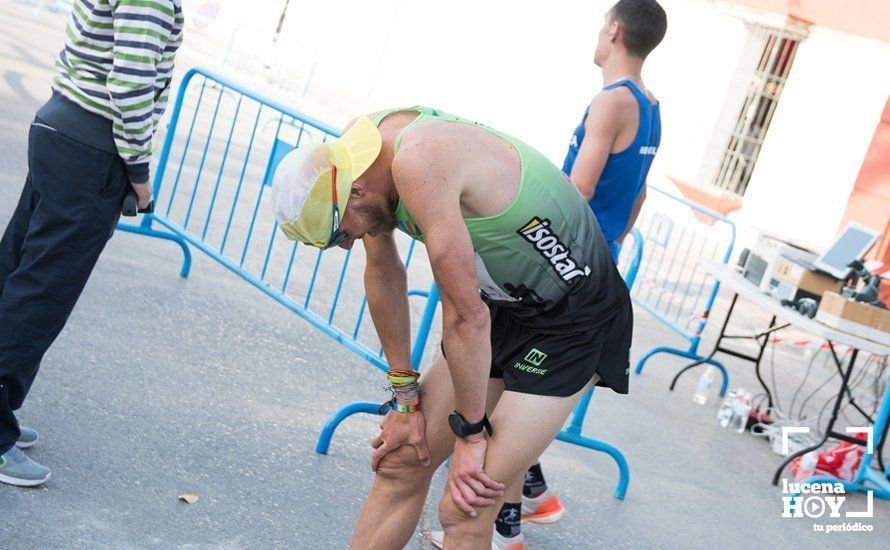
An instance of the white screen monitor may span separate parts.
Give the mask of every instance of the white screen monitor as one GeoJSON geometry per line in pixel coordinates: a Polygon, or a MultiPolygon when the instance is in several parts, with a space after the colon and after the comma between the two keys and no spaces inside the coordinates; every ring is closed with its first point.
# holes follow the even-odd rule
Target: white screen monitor
{"type": "Polygon", "coordinates": [[[813,265],[818,269],[828,273],[839,279],[844,279],[850,274],[850,268],[847,267],[850,262],[856,260],[861,260],[877,240],[879,233],[865,226],[850,222],[831,247],[821,256],[814,261],[813,265]]]}

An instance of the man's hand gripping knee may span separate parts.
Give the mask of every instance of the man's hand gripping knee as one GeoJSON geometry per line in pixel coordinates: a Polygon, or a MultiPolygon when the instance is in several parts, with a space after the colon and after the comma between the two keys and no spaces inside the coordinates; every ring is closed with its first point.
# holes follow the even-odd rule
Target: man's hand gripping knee
{"type": "Polygon", "coordinates": [[[494,505],[497,498],[504,494],[505,485],[490,478],[483,470],[487,441],[482,433],[456,439],[448,477],[447,488],[453,501],[459,509],[471,517],[477,517],[476,507],[484,507],[494,505]]]}
{"type": "Polygon", "coordinates": [[[372,440],[371,446],[375,449],[372,453],[372,469],[376,472],[381,460],[388,454],[405,445],[410,445],[416,450],[419,461],[425,467],[430,465],[430,452],[426,443],[425,432],[425,422],[422,412],[404,413],[391,409],[386,415],[380,425],[381,433],[372,440]]]}

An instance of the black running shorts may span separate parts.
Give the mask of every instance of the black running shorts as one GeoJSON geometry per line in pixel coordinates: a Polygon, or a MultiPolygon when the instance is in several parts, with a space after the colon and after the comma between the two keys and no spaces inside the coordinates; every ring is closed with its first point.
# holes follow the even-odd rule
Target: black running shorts
{"type": "Polygon", "coordinates": [[[492,361],[490,378],[503,378],[506,390],[536,395],[564,397],[577,393],[598,373],[600,378],[596,385],[608,387],[621,394],[628,394],[629,360],[633,326],[632,304],[627,300],[611,317],[592,328],[554,333],[543,332],[518,323],[509,313],[490,303],[492,361]]]}

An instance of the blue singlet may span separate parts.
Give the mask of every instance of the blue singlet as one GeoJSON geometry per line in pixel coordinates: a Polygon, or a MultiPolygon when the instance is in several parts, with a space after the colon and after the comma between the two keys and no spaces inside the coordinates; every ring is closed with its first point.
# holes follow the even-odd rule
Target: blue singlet
{"type": "MultiPolygon", "coordinates": [[[[620,246],[616,241],[626,229],[634,204],[642,190],[649,170],[660,143],[661,127],[659,104],[651,102],[634,83],[628,80],[623,80],[603,88],[607,90],[626,85],[638,101],[639,109],[639,121],[637,133],[631,145],[622,151],[609,156],[596,187],[593,199],[589,203],[600,225],[613,257],[617,261],[620,246]]],[[[585,124],[589,111],[589,105],[579,125],[574,131],[562,170],[569,177],[585,134],[585,124]]]]}

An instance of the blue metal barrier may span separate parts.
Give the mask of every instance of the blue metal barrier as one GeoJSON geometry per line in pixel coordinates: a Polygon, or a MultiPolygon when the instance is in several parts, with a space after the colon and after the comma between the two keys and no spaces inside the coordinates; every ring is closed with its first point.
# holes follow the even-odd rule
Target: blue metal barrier
{"type": "MultiPolygon", "coordinates": [[[[338,137],[336,130],[202,69],[188,70],[178,90],[153,183],[156,205],[154,214],[145,215],[139,225],[120,223],[117,229],[177,242],[185,256],[180,274],[187,278],[191,263],[190,247],[196,248],[377,367],[387,370],[373,327],[364,322],[366,305],[363,288],[363,250],[344,251],[338,249],[325,252],[286,241],[277,229],[266,189],[277,164],[287,152],[305,143],[338,137]]],[[[419,365],[439,298],[430,274],[421,274],[422,286],[431,290],[410,290],[409,295],[424,298],[425,304],[417,311],[413,356],[419,365]]],[[[407,267],[423,250],[406,237],[398,241],[407,267]]]]}
{"type": "MultiPolygon", "coordinates": [[[[588,407],[595,389],[591,388],[582,398],[573,410],[571,419],[568,425],[557,435],[556,439],[608,454],[615,460],[619,470],[619,480],[614,496],[618,499],[624,499],[629,482],[629,467],[623,454],[613,446],[598,440],[583,436],[581,432],[588,407]]],[[[643,237],[638,229],[634,228],[631,231],[633,246],[624,245],[619,260],[619,266],[628,289],[632,291],[642,259],[643,249],[643,237]]]]}
{"type": "Polygon", "coordinates": [[[34,7],[33,17],[38,17],[45,11],[56,13],[67,14],[73,10],[73,0],[12,0],[12,3],[16,3],[34,7]]]}
{"type": "MultiPolygon", "coordinates": [[[[619,470],[619,479],[614,498],[624,499],[629,482],[629,468],[626,459],[618,449],[607,443],[581,435],[583,424],[594,390],[592,387],[582,398],[573,410],[571,419],[567,427],[558,434],[556,439],[593,450],[606,453],[615,460],[619,470]]],[[[330,417],[323,428],[316,446],[316,452],[323,454],[328,452],[333,434],[342,421],[355,414],[378,414],[379,404],[368,402],[355,402],[347,405],[336,412],[330,417]]],[[[619,262],[623,277],[629,289],[633,286],[641,262],[643,250],[643,239],[641,234],[635,227],[631,232],[633,246],[625,246],[619,262]]],[[[412,364],[418,364],[418,360],[412,357],[412,364]]]]}
{"type": "Polygon", "coordinates": [[[618,266],[626,285],[630,291],[632,291],[642,262],[644,241],[642,234],[635,226],[630,232],[632,239],[632,246],[628,247],[625,242],[622,248],[622,251],[619,257],[618,266]]]}
{"type": "Polygon", "coordinates": [[[726,369],[720,362],[698,354],[698,348],[702,334],[719,289],[719,283],[699,266],[699,261],[704,258],[727,263],[732,253],[736,233],[734,224],[724,216],[695,203],[675,196],[650,185],[650,192],[636,227],[640,228],[645,239],[644,261],[639,268],[640,281],[632,293],[634,302],[689,342],[688,348],[682,349],[666,346],[655,347],[641,358],[635,369],[636,374],[640,374],[646,362],[656,354],[665,353],[693,360],[690,367],[706,363],[716,366],[722,374],[721,397],[725,394],[729,381],[726,369]]]}
{"type": "MultiPolygon", "coordinates": [[[[191,265],[190,246],[197,249],[377,367],[386,371],[387,366],[373,328],[363,323],[367,306],[362,280],[364,257],[362,250],[324,252],[285,241],[278,233],[265,190],[277,165],[286,153],[304,143],[338,137],[338,131],[204,70],[188,70],[178,90],[153,183],[156,202],[155,213],[144,216],[140,224],[118,223],[119,230],[173,241],[181,247],[184,257],[180,275],[187,278],[191,265]]],[[[430,272],[421,268],[409,271],[412,278],[419,271],[429,290],[411,289],[408,295],[426,299],[416,313],[411,365],[420,369],[440,298],[430,272]]],[[[627,461],[613,446],[581,436],[581,428],[592,391],[576,407],[571,424],[559,435],[559,439],[609,454],[618,462],[620,477],[616,497],[623,498],[628,482],[627,461]]],[[[345,418],[357,413],[375,414],[380,404],[363,402],[348,405],[330,417],[321,434],[315,451],[326,454],[334,431],[345,418]]],[[[623,273],[630,287],[639,269],[643,240],[635,229],[623,273]]],[[[406,268],[425,250],[412,240],[398,237],[406,268]]]]}

